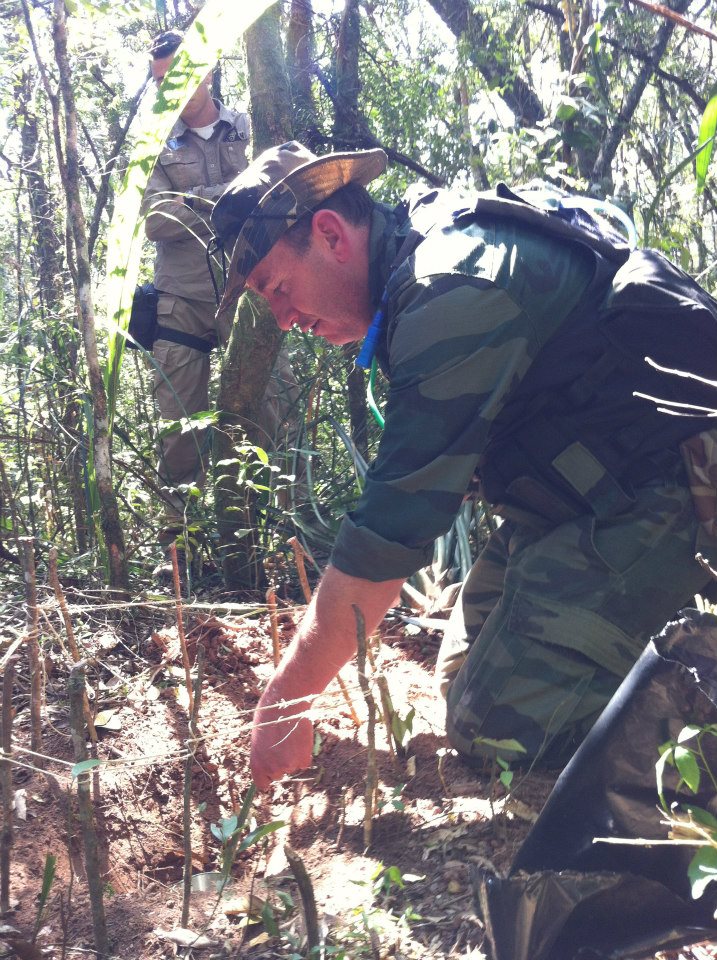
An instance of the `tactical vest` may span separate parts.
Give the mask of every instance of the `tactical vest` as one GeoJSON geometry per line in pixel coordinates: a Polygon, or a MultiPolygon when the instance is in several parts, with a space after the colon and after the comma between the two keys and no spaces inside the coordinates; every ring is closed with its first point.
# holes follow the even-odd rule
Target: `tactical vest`
{"type": "Polygon", "coordinates": [[[591,250],[594,261],[593,277],[581,301],[542,349],[494,423],[478,467],[481,493],[489,503],[538,514],[556,523],[590,511],[601,518],[624,512],[634,501],[634,487],[675,471],[680,461],[679,442],[717,424],[717,418],[707,415],[717,407],[717,301],[656,250],[630,250],[619,236],[603,229],[581,210],[549,211],[533,207],[501,185],[494,195],[480,195],[471,214],[478,219],[512,217],[537,230],[591,250]],[[659,400],[682,404],[677,415],[665,412],[659,400]],[[688,372],[713,382],[708,384],[673,372],[688,372]],[[671,372],[657,370],[646,358],[671,372]]]}

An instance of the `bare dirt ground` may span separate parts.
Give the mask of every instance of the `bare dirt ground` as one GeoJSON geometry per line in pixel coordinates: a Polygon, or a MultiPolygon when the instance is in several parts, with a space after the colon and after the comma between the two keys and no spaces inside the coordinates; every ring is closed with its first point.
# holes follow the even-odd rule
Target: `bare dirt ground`
{"type": "MultiPolygon", "coordinates": [[[[315,705],[315,766],[256,796],[247,830],[278,822],[284,824],[233,857],[230,883],[220,898],[215,887],[223,849],[217,835],[221,822],[239,810],[250,786],[248,770],[249,722],[261,688],[273,669],[268,615],[221,608],[184,611],[191,656],[200,641],[207,652],[198,721],[199,741],[191,776],[191,841],[194,876],[188,932],[180,930],[184,852],[183,807],[184,771],[189,739],[188,716],[175,613],[169,605],[165,615],[139,607],[114,624],[84,635],[85,653],[95,661],[91,696],[98,719],[100,768],[92,774],[106,914],[112,956],[126,960],[180,956],[216,959],[306,957],[300,893],[284,851],[287,843],[303,861],[313,887],[329,956],[351,958],[485,958],[484,929],[474,910],[468,872],[473,862],[504,871],[552,787],[554,776],[536,773],[517,781],[508,804],[496,779],[466,766],[447,749],[440,706],[432,688],[432,670],[440,637],[388,619],[375,669],[385,677],[399,719],[415,711],[403,756],[392,755],[384,727],[377,725],[378,805],[369,849],[364,840],[364,793],[367,774],[366,708],[354,666],[343,674],[360,726],[335,683],[315,705]]],[[[0,956],[54,960],[93,956],[92,923],[77,810],[64,659],[51,634],[47,640],[43,753],[46,761],[29,753],[29,680],[22,662],[15,683],[13,784],[16,794],[10,894],[14,910],[2,921],[19,931],[0,941],[0,956]],[[56,876],[38,926],[38,900],[47,853],[57,857],[56,876]]],[[[713,960],[717,953],[711,944],[660,954],[662,960],[713,960]]],[[[280,611],[280,646],[286,646],[301,607],[280,611]]]]}

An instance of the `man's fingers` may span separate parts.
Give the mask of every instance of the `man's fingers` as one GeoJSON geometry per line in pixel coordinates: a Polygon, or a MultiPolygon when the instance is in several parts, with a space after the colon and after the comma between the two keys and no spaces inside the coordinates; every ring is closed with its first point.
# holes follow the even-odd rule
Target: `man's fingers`
{"type": "Polygon", "coordinates": [[[251,771],[253,781],[259,790],[264,791],[268,789],[272,782],[272,778],[261,769],[252,766],[251,771]]]}
{"type": "Polygon", "coordinates": [[[301,718],[298,722],[280,723],[263,730],[256,728],[252,746],[250,767],[254,781],[260,790],[267,790],[272,781],[279,780],[283,775],[307,768],[312,763],[313,728],[308,718],[301,718]]]}

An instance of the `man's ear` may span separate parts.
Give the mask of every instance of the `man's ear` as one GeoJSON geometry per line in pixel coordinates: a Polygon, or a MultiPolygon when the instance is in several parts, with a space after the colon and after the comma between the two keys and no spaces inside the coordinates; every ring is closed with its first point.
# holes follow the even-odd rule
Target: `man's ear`
{"type": "Polygon", "coordinates": [[[350,253],[350,238],[346,222],[342,216],[329,209],[321,209],[314,214],[312,221],[312,235],[319,248],[329,253],[340,262],[345,262],[350,253]]]}

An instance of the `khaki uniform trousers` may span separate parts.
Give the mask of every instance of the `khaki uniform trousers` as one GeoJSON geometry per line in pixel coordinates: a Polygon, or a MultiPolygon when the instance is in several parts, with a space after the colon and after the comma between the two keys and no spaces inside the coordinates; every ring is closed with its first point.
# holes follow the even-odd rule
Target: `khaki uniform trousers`
{"type": "MultiPolygon", "coordinates": [[[[209,410],[210,354],[162,339],[155,341],[153,349],[155,364],[153,391],[163,420],[176,421],[209,410]]],[[[163,437],[158,444],[159,470],[166,506],[165,527],[182,526],[186,497],[178,488],[183,485],[203,489],[210,458],[211,437],[208,429],[199,426],[191,429],[177,430],[163,437]]],[[[267,448],[283,446],[288,438],[280,436],[282,424],[290,420],[299,395],[299,389],[290,366],[286,352],[283,346],[264,396],[262,421],[259,425],[267,436],[267,448]]],[[[215,305],[211,302],[191,300],[162,293],[158,302],[158,324],[190,334],[213,344],[226,341],[226,336],[220,337],[215,327],[215,305]]]]}

